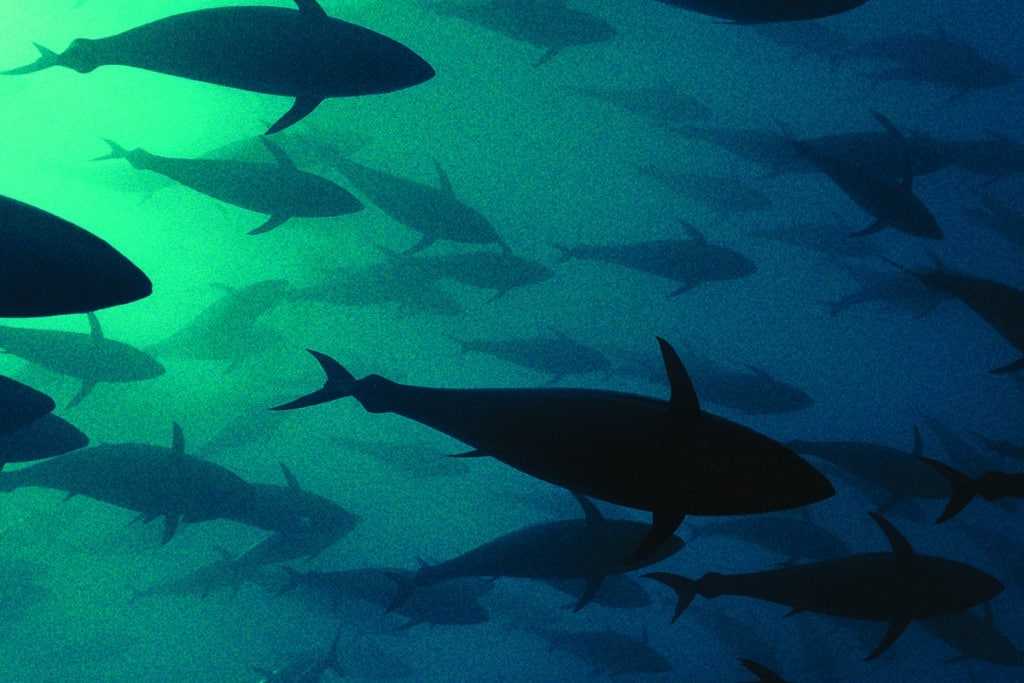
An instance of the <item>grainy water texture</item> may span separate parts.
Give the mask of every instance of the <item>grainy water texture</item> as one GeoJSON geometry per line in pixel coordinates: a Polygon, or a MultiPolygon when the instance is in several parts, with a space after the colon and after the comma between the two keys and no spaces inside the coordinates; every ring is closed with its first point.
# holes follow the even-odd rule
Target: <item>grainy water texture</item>
{"type": "MultiPolygon", "coordinates": [[[[798,510],[742,517],[687,517],[677,532],[687,546],[572,612],[584,589],[523,578],[462,580],[412,592],[445,590],[443,605],[471,604],[460,623],[429,625],[412,604],[385,611],[410,573],[530,525],[583,517],[570,493],[486,457],[451,459],[468,446],[400,415],[369,413],[352,397],[288,413],[266,410],[320,388],[324,374],[305,349],[329,353],[353,374],[430,387],[587,387],[669,399],[657,336],[672,342],[691,373],[702,407],[784,442],[856,442],[890,447],[879,458],[911,463],[916,425],[924,454],[976,477],[987,470],[1021,471],[1024,448],[1001,458],[997,442],[1023,444],[1024,374],[989,372],[1020,359],[1024,342],[903,269],[960,273],[1024,289],[1024,131],[1022,97],[1024,6],[1020,2],[879,0],[812,22],[743,26],[653,0],[321,0],[327,14],[391,37],[428,61],[436,76],[392,93],[326,99],[302,120],[270,137],[282,158],[257,139],[294,104],[294,97],[249,91],[112,64],[82,74],[61,66],[0,77],[0,193],[66,218],[109,242],[151,278],[152,296],[97,312],[104,336],[152,354],[166,371],[130,381],[101,381],[72,408],[82,380],[10,352],[0,357],[0,371],[55,398],[56,412],[98,444],[172,445],[172,423],[181,424],[185,450],[257,484],[286,486],[283,463],[300,486],[352,514],[317,555],[265,543],[244,562],[231,562],[275,532],[229,517],[181,524],[167,544],[163,517],[144,524],[131,510],[49,488],[6,485],[29,462],[9,464],[0,478],[0,662],[8,681],[252,681],[328,649],[340,623],[337,659],[350,680],[507,681],[626,680],[728,682],[754,679],[737,658],[759,661],[790,681],[1017,681],[1024,644],[1022,513],[1019,501],[973,500],[954,518],[936,526],[948,494],[940,477],[936,497],[901,497],[888,468],[799,449],[835,485],[836,496],[798,510]],[[673,624],[677,595],[641,573],[734,574],[860,553],[889,553],[892,547],[867,513],[881,510],[920,554],[960,560],[1000,579],[1006,589],[988,604],[945,622],[914,621],[880,658],[862,661],[882,641],[888,623],[821,615],[747,597],[697,597],[673,624]],[[353,194],[363,209],[295,213],[268,232],[250,235],[272,212],[244,208],[117,157],[107,141],[162,157],[245,161],[315,173],[353,194]],[[868,183],[904,197],[909,167],[914,191],[944,235],[931,240],[894,225],[857,237],[877,220],[868,183]],[[318,590],[313,572],[346,572],[342,589],[318,590]],[[798,138],[840,165],[843,179],[830,178],[798,138]],[[510,286],[508,253],[536,263],[510,286]],[[670,240],[637,256],[615,246],[670,240]],[[694,262],[658,260],[675,248],[694,262]]],[[[208,0],[0,0],[0,71],[17,69],[80,38],[102,38],[178,13],[226,5],[208,0]]],[[[79,315],[3,320],[3,326],[90,333],[87,317],[79,315]]],[[[596,501],[605,517],[649,523],[651,514],[596,501]]],[[[270,195],[282,181],[243,181],[242,196],[270,195]]]]}

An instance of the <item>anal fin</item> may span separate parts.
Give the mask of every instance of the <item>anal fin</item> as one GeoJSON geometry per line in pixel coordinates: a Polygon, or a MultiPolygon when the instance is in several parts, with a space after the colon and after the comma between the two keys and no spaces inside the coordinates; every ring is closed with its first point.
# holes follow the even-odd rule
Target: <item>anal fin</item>
{"type": "Polygon", "coordinates": [[[264,134],[269,135],[278,132],[294,124],[303,118],[311,112],[319,105],[323,98],[313,97],[297,97],[292,107],[276,122],[264,134]]]}
{"type": "Polygon", "coordinates": [[[653,553],[667,540],[671,537],[682,522],[685,516],[684,512],[663,512],[655,511],[653,515],[652,526],[638,548],[627,563],[631,565],[639,563],[645,560],[653,553]]]}

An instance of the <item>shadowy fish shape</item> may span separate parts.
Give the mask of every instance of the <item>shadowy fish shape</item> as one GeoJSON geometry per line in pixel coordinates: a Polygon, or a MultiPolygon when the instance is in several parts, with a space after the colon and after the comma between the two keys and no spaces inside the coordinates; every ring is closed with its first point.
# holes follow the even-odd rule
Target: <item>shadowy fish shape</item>
{"type": "Polygon", "coordinates": [[[738,661],[749,671],[758,677],[759,681],[763,683],[788,683],[787,681],[766,666],[756,661],[746,658],[738,658],[738,661]]]}
{"type": "Polygon", "coordinates": [[[888,498],[880,510],[886,510],[904,497],[934,499],[944,499],[950,495],[951,488],[946,480],[921,461],[922,443],[919,429],[915,426],[913,431],[914,441],[912,453],[888,446],[858,441],[817,441],[795,440],[786,444],[797,452],[826,460],[855,476],[887,491],[888,498]]]}
{"type": "Polygon", "coordinates": [[[183,327],[164,340],[148,348],[152,353],[204,360],[231,360],[228,370],[237,366],[250,353],[256,350],[251,342],[259,342],[265,339],[273,341],[274,334],[258,324],[259,318],[269,312],[286,297],[289,290],[289,283],[282,279],[261,280],[238,289],[219,284],[225,292],[223,296],[205,308],[183,327]],[[261,336],[264,329],[268,331],[266,335],[261,336]]]}
{"type": "Polygon", "coordinates": [[[780,516],[776,514],[718,520],[697,526],[691,526],[692,534],[687,542],[692,543],[697,538],[712,536],[729,536],[785,556],[783,564],[791,564],[801,559],[817,559],[844,555],[850,552],[849,544],[827,529],[817,524],[807,516],[803,517],[780,516]]]}
{"type": "Polygon", "coordinates": [[[567,631],[534,627],[533,632],[547,640],[549,644],[548,652],[563,650],[590,666],[590,677],[651,674],[664,673],[672,670],[671,664],[663,655],[648,644],[645,628],[642,640],[613,630],[591,631],[567,631]]]}
{"type": "Polygon", "coordinates": [[[105,338],[94,313],[88,313],[90,334],[72,332],[0,326],[0,347],[6,352],[60,374],[82,380],[81,388],[68,404],[68,408],[75,406],[89,394],[99,382],[118,383],[140,381],[157,377],[165,373],[163,366],[148,354],[125,343],[105,338]]]}
{"type": "Polygon", "coordinates": [[[935,35],[920,33],[892,34],[873,39],[844,52],[842,56],[880,60],[892,63],[891,67],[866,75],[874,84],[883,81],[899,81],[925,83],[954,88],[953,99],[972,91],[1010,85],[1019,81],[1019,76],[1006,66],[996,63],[980,54],[977,49],[965,41],[952,38],[941,27],[935,35]]]}
{"type": "Polygon", "coordinates": [[[629,89],[597,88],[568,88],[571,92],[607,102],[623,110],[652,120],[660,125],[668,127],[692,120],[709,118],[712,110],[698,100],[669,86],[655,87],[648,86],[629,89]]]}
{"type": "Polygon", "coordinates": [[[55,403],[51,397],[31,387],[6,376],[0,375],[0,437],[18,430],[50,413],[55,407],[55,403]]]}
{"type": "Polygon", "coordinates": [[[726,247],[710,243],[695,227],[683,222],[684,227],[690,236],[688,240],[655,240],[616,245],[580,245],[573,247],[556,244],[551,245],[561,252],[560,263],[572,258],[578,259],[603,261],[679,282],[680,286],[667,296],[671,297],[682,294],[704,282],[721,281],[741,278],[754,273],[758,267],[742,254],[726,247]]]}
{"type": "Polygon", "coordinates": [[[603,372],[607,376],[611,367],[609,360],[598,350],[572,339],[558,330],[551,328],[556,337],[531,337],[501,340],[491,340],[483,339],[465,340],[449,337],[459,345],[461,353],[473,352],[482,353],[533,370],[552,375],[545,384],[552,384],[561,380],[567,375],[603,372]]]}
{"type": "Polygon", "coordinates": [[[459,315],[463,310],[459,301],[428,274],[415,269],[408,269],[393,261],[349,268],[337,268],[324,274],[323,280],[309,286],[293,288],[287,297],[292,300],[323,302],[337,306],[376,306],[395,303],[403,314],[428,313],[443,315],[459,315]]]}
{"type": "Polygon", "coordinates": [[[0,470],[8,462],[22,462],[46,459],[85,447],[89,442],[88,437],[74,426],[56,415],[48,414],[14,431],[0,435],[0,470]]]}
{"type": "Polygon", "coordinates": [[[330,670],[339,677],[345,677],[345,672],[338,657],[338,648],[344,624],[342,621],[338,628],[328,650],[309,658],[305,658],[272,671],[263,668],[253,667],[253,671],[265,677],[259,683],[320,683],[325,673],[330,670]]]}
{"type": "Polygon", "coordinates": [[[106,140],[112,152],[96,160],[125,158],[136,169],[154,171],[203,194],[242,208],[270,215],[265,222],[247,234],[258,234],[270,231],[293,217],[333,217],[360,211],[364,206],[350,192],[326,178],[298,169],[283,149],[264,135],[259,138],[275,158],[276,164],[209,158],[188,159],[159,156],[142,149],[127,150],[111,140],[106,140]]]}
{"type": "Polygon", "coordinates": [[[391,608],[399,607],[417,588],[431,586],[451,579],[471,577],[512,577],[542,579],[584,579],[588,583],[573,611],[578,611],[588,604],[599,589],[605,576],[619,574],[632,569],[654,564],[674,554],[685,544],[676,536],[671,536],[651,553],[627,567],[622,559],[643,540],[648,531],[646,524],[629,520],[606,520],[594,504],[582,495],[574,493],[584,510],[585,518],[535,524],[504,535],[443,563],[422,566],[411,579],[395,577],[400,587],[391,608]]]}
{"type": "Polygon", "coordinates": [[[0,252],[0,317],[37,317],[89,312],[138,300],[151,295],[152,285],[148,277],[125,257],[106,242],[73,223],[30,205],[8,197],[0,196],[0,241],[5,246],[0,252]]]}
{"type": "Polygon", "coordinates": [[[409,272],[417,279],[427,278],[452,280],[463,284],[495,291],[492,301],[501,297],[515,288],[546,281],[554,276],[554,271],[541,263],[514,254],[506,250],[500,252],[479,250],[412,257],[378,247],[378,249],[388,256],[396,270],[396,276],[404,279],[409,272]]]}
{"type": "Polygon", "coordinates": [[[822,302],[829,307],[830,315],[834,317],[846,309],[867,303],[882,302],[894,307],[906,308],[917,317],[922,317],[930,313],[942,301],[952,297],[948,293],[940,292],[931,289],[910,273],[887,274],[871,269],[860,268],[852,264],[841,264],[841,268],[861,285],[861,288],[843,296],[836,300],[822,302]]]}
{"type": "Polygon", "coordinates": [[[511,251],[485,216],[456,198],[451,182],[439,163],[434,163],[440,182],[439,188],[402,178],[358,163],[340,154],[332,160],[331,165],[349,180],[355,188],[395,221],[421,234],[421,240],[405,253],[420,252],[438,240],[477,244],[497,243],[506,253],[511,251]]]}
{"type": "Polygon", "coordinates": [[[255,92],[296,98],[292,108],[267,130],[267,135],[284,129],[301,120],[326,98],[388,93],[423,83],[436,75],[432,67],[409,48],[374,31],[327,16],[316,0],[295,0],[299,10],[265,6],[233,6],[205,9],[172,15],[103,39],[75,39],[63,53],[57,54],[37,44],[41,57],[32,64],[0,73],[25,74],[59,65],[85,74],[102,65],[122,65],[255,92]]]}
{"type": "MultiPolygon", "coordinates": [[[[330,614],[336,616],[344,614],[342,610],[346,603],[353,600],[368,602],[384,609],[393,603],[398,590],[395,580],[410,581],[413,574],[405,570],[387,567],[324,572],[314,571],[302,573],[284,566],[290,580],[278,590],[278,595],[292,592],[305,603],[323,608],[330,614]]],[[[424,623],[431,625],[470,625],[489,621],[489,614],[477,600],[492,587],[493,581],[474,578],[450,581],[417,590],[393,610],[409,620],[401,628],[406,629],[424,623]]]]}
{"type": "MultiPolygon", "coordinates": [[[[816,165],[845,194],[866,212],[876,219],[869,227],[853,233],[857,236],[872,234],[890,226],[909,235],[930,239],[940,239],[944,236],[934,216],[928,208],[913,192],[913,169],[909,151],[905,156],[902,180],[898,183],[878,171],[823,151],[818,147],[805,141],[793,139],[793,143],[801,155],[816,165]]],[[[884,116],[873,112],[875,116],[893,136],[901,135],[884,116]]]]}
{"type": "Polygon", "coordinates": [[[533,66],[540,66],[568,47],[593,44],[609,41],[617,35],[617,30],[603,19],[570,7],[565,0],[492,0],[482,4],[439,4],[432,6],[435,12],[467,21],[514,39],[546,50],[533,66]]]}
{"type": "Polygon", "coordinates": [[[359,381],[330,356],[310,350],[328,377],[322,389],[274,409],[295,409],[352,396],[370,413],[393,412],[436,429],[473,447],[467,456],[491,456],[527,474],[584,495],[653,513],[653,525],[630,560],[635,563],[650,556],[670,537],[686,515],[728,515],[771,511],[802,506],[831,497],[835,491],[827,479],[789,448],[749,428],[702,410],[692,383],[678,355],[668,342],[658,338],[671,389],[670,401],[623,393],[589,389],[442,389],[399,384],[373,374],[359,381]]]}
{"type": "Polygon", "coordinates": [[[801,21],[821,18],[845,12],[864,4],[868,0],[659,0],[667,4],[687,10],[724,19],[736,24],[752,24],[791,21],[801,21]]]}
{"type": "Polygon", "coordinates": [[[172,448],[135,443],[105,444],[67,454],[15,470],[0,473],[0,490],[9,491],[23,487],[41,487],[67,491],[69,497],[83,495],[106,503],[138,512],[142,520],[148,522],[160,516],[166,518],[162,544],[172,539],[180,522],[199,522],[226,517],[250,494],[246,482],[229,470],[186,454],[183,434],[179,425],[174,423],[172,448]]]}
{"type": "MultiPolygon", "coordinates": [[[[933,269],[922,271],[912,270],[886,259],[891,264],[905,272],[911,273],[933,290],[950,294],[964,303],[1018,351],[1024,355],[1024,291],[993,280],[949,271],[933,256],[936,264],[933,269]]],[[[989,371],[994,374],[1016,372],[1024,369],[1024,356],[1008,364],[989,371]]]]}
{"type": "Polygon", "coordinates": [[[1003,584],[983,571],[956,560],[916,554],[904,536],[881,515],[870,513],[892,545],[892,552],[861,554],[758,572],[731,575],[710,573],[696,580],[670,573],[656,573],[645,575],[673,588],[679,598],[672,621],[676,620],[697,594],[709,598],[725,595],[740,595],[790,606],[793,613],[808,611],[853,619],[889,622],[886,634],[865,660],[877,658],[896,641],[910,621],[932,618],[961,611],[988,601],[1003,591],[1003,584]]]}
{"type": "Polygon", "coordinates": [[[958,655],[947,660],[946,663],[960,662],[975,659],[1003,666],[1019,667],[1024,665],[1024,653],[996,626],[990,604],[985,603],[983,617],[969,610],[919,621],[926,629],[958,651],[958,655]]]}
{"type": "Polygon", "coordinates": [[[745,370],[733,370],[703,354],[688,349],[688,369],[700,396],[707,401],[736,410],[752,414],[780,414],[804,409],[813,405],[814,401],[806,392],[792,384],[778,379],[762,368],[745,363],[745,370]]]}
{"type": "Polygon", "coordinates": [[[280,463],[287,485],[249,484],[247,495],[225,513],[224,517],[250,526],[276,532],[251,548],[239,559],[264,564],[315,556],[350,532],[361,519],[327,498],[302,489],[297,479],[287,466],[280,463]]]}
{"type": "Polygon", "coordinates": [[[972,478],[952,467],[938,460],[923,457],[920,459],[930,465],[951,483],[952,492],[949,502],[937,520],[937,523],[946,521],[957,515],[969,502],[979,495],[986,500],[991,501],[1013,498],[1024,498],[1024,473],[1007,473],[999,471],[988,471],[976,478],[972,478]]]}
{"type": "Polygon", "coordinates": [[[769,196],[732,176],[717,176],[669,170],[648,164],[635,166],[640,173],[659,182],[687,200],[703,205],[723,220],[729,220],[735,215],[768,210],[774,204],[769,196]]]}

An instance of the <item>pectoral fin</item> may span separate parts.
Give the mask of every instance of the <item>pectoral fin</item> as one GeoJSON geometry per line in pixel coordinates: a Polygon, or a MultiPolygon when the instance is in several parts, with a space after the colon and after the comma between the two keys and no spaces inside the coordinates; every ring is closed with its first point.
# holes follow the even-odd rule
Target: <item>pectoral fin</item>
{"type": "Polygon", "coordinates": [[[278,132],[292,125],[300,120],[315,109],[319,105],[323,98],[313,97],[297,97],[291,109],[267,130],[265,134],[268,135],[278,132]]]}
{"type": "Polygon", "coordinates": [[[1004,374],[1024,370],[1024,357],[1023,357],[1009,364],[989,371],[992,374],[1004,374]]]}
{"type": "Polygon", "coordinates": [[[261,234],[269,231],[279,226],[289,219],[291,216],[283,215],[271,215],[266,221],[256,228],[248,232],[249,235],[261,234]]]}
{"type": "Polygon", "coordinates": [[[636,564],[646,559],[673,535],[685,516],[684,512],[670,513],[654,511],[651,528],[634,554],[629,560],[627,564],[636,564]]]}
{"type": "Polygon", "coordinates": [[[594,598],[602,583],[603,577],[598,576],[596,577],[587,578],[585,589],[579,600],[573,609],[574,614],[580,610],[594,598]]]}
{"type": "Polygon", "coordinates": [[[889,623],[887,631],[885,635],[873,652],[863,659],[869,661],[875,659],[883,653],[895,642],[905,629],[909,622],[908,620],[894,620],[889,623]]]}

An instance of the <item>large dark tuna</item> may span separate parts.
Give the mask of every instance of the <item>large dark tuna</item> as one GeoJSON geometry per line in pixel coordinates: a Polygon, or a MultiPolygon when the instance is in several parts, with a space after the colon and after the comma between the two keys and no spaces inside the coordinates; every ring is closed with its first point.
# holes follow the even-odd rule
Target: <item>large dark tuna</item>
{"type": "Polygon", "coordinates": [[[0,196],[0,296],[0,317],[36,317],[89,312],[138,300],[152,293],[152,285],[147,276],[125,257],[106,242],[73,223],[30,205],[8,197],[0,196]]]}
{"type": "Polygon", "coordinates": [[[102,65],[123,65],[250,91],[296,98],[293,107],[266,132],[275,133],[301,120],[325,98],[387,93],[416,85],[434,77],[433,67],[407,47],[371,30],[327,16],[316,0],[296,0],[299,10],[260,6],[239,6],[215,8],[177,14],[108,37],[96,39],[77,39],[60,55],[38,45],[42,57],[32,64],[4,72],[8,74],[28,73],[54,66],[64,66],[84,74],[102,65]]]}

